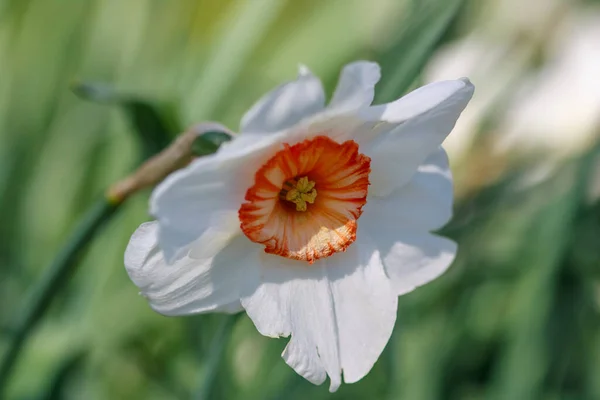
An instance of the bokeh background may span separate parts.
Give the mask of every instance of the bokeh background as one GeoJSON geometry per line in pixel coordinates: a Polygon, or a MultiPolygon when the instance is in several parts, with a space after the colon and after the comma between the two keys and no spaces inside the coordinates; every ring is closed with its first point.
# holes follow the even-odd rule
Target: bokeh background
{"type": "Polygon", "coordinates": [[[123,253],[133,229],[146,220],[148,191],[135,196],[107,224],[59,290],[32,333],[0,397],[15,399],[186,399],[202,397],[201,383],[207,373],[218,373],[209,399],[509,399],[600,399],[600,175],[597,160],[600,125],[600,2],[587,0],[103,0],[0,0],[0,358],[6,351],[16,322],[30,300],[32,290],[79,220],[101,195],[106,187],[132,170],[147,153],[143,136],[155,131],[175,133],[203,119],[222,121],[235,130],[244,111],[267,90],[295,75],[299,62],[308,65],[331,93],[342,65],[357,58],[379,61],[384,76],[377,88],[377,102],[391,101],[419,84],[469,75],[476,87],[476,95],[446,143],[456,180],[456,214],[443,233],[460,242],[458,260],[439,280],[400,298],[398,320],[392,339],[370,374],[357,384],[345,385],[334,395],[299,378],[279,357],[287,341],[262,338],[245,315],[238,319],[218,365],[208,362],[224,315],[166,318],[153,312],[129,280],[123,266],[123,253]]]}

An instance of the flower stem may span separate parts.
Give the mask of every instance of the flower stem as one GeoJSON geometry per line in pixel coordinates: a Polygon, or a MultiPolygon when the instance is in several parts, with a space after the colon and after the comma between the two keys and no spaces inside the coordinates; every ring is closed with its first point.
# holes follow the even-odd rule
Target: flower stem
{"type": "Polygon", "coordinates": [[[90,208],[65,245],[50,265],[45,268],[42,278],[31,288],[29,297],[25,304],[25,308],[19,315],[15,325],[8,338],[9,346],[0,364],[0,398],[1,391],[6,385],[9,376],[29,335],[48,309],[52,300],[57,294],[75,270],[79,256],[90,242],[101,227],[118,209],[121,203],[116,203],[104,198],[90,208]]]}
{"type": "Polygon", "coordinates": [[[212,341],[205,365],[205,373],[202,381],[197,393],[196,400],[206,400],[214,397],[213,394],[216,381],[218,370],[220,366],[226,346],[232,334],[233,328],[242,313],[231,315],[225,317],[218,328],[212,341]]]}

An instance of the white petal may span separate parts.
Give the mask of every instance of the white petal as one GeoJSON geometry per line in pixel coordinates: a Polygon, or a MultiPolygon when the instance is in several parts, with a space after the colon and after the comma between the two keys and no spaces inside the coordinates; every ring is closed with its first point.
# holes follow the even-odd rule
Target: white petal
{"type": "Polygon", "coordinates": [[[240,132],[244,133],[251,132],[262,133],[275,132],[291,126],[304,118],[323,110],[325,102],[325,97],[321,82],[305,67],[301,65],[298,78],[294,81],[281,85],[261,98],[241,119],[240,132]]]}
{"type": "Polygon", "coordinates": [[[380,215],[369,213],[366,209],[359,222],[361,228],[371,236],[376,243],[385,267],[386,271],[392,282],[397,295],[405,294],[429,282],[443,274],[454,260],[457,249],[456,244],[451,240],[423,231],[419,231],[403,225],[399,221],[395,224],[390,215],[382,219],[380,215]]]}
{"type": "Polygon", "coordinates": [[[241,197],[239,193],[234,193],[235,187],[233,180],[236,170],[236,163],[222,163],[212,157],[207,157],[198,160],[195,164],[185,169],[175,172],[156,188],[152,194],[150,202],[150,212],[158,220],[160,225],[159,234],[160,246],[168,262],[170,263],[184,256],[188,250],[187,246],[211,229],[221,232],[236,231],[237,211],[241,197]]]}
{"type": "Polygon", "coordinates": [[[392,332],[396,316],[397,298],[383,269],[379,255],[366,236],[362,236],[363,240],[357,241],[344,253],[339,253],[310,265],[300,262],[262,253],[256,261],[262,266],[261,272],[247,288],[252,290],[242,298],[242,304],[260,332],[270,337],[292,336],[282,356],[295,371],[313,383],[321,384],[329,374],[330,380],[330,391],[335,391],[341,383],[342,371],[345,382],[356,382],[369,372],[384,348],[392,332]]]}
{"type": "Polygon", "coordinates": [[[356,110],[370,105],[374,97],[374,87],[381,77],[379,64],[373,62],[359,61],[346,65],[342,70],[339,81],[329,106],[329,108],[339,111],[345,111],[356,110]]]}
{"type": "Polygon", "coordinates": [[[160,246],[169,264],[185,255],[189,244],[208,232],[240,232],[238,216],[238,211],[248,187],[253,184],[256,171],[274,154],[282,147],[279,134],[264,136],[256,134],[256,140],[249,142],[243,135],[223,145],[216,154],[199,158],[188,166],[170,175],[153,191],[150,201],[150,212],[160,223],[159,236],[160,246]]]}
{"type": "Polygon", "coordinates": [[[247,240],[239,240],[229,237],[206,237],[193,244],[193,252],[171,265],[167,264],[158,246],[157,230],[159,226],[155,221],[141,225],[133,235],[125,252],[125,266],[130,277],[148,300],[153,309],[164,315],[184,315],[207,312],[226,312],[233,313],[241,310],[239,295],[244,275],[247,271],[243,264],[244,254],[247,250],[247,240]]]}
{"type": "Polygon", "coordinates": [[[457,250],[456,243],[446,238],[431,234],[426,233],[418,235],[414,234],[407,235],[391,247],[384,259],[386,270],[392,281],[397,294],[402,295],[439,277],[448,269],[454,260],[457,250]]]}
{"type": "Polygon", "coordinates": [[[462,80],[441,82],[425,86],[390,104],[372,107],[366,111],[361,111],[361,117],[370,119],[379,118],[386,124],[390,124],[390,128],[364,147],[363,152],[372,158],[370,179],[371,183],[370,194],[381,196],[389,195],[393,190],[407,183],[423,161],[438,148],[454,126],[459,116],[473,95],[473,86],[467,79],[462,80]],[[392,126],[399,123],[397,127],[392,126]]]}
{"type": "Polygon", "coordinates": [[[374,225],[390,223],[403,229],[414,229],[420,231],[432,231],[442,227],[452,218],[453,192],[453,186],[451,173],[448,162],[448,158],[444,150],[440,147],[437,151],[430,156],[418,169],[407,184],[397,189],[389,195],[384,197],[369,197],[359,224],[364,223],[365,219],[377,219],[374,225]]]}
{"type": "Polygon", "coordinates": [[[392,123],[400,123],[419,116],[434,110],[448,100],[455,102],[463,101],[468,102],[472,96],[474,87],[470,81],[466,78],[461,79],[436,82],[420,87],[400,98],[392,102],[380,105],[370,107],[361,111],[361,117],[366,120],[375,121],[384,121],[392,123]]]}

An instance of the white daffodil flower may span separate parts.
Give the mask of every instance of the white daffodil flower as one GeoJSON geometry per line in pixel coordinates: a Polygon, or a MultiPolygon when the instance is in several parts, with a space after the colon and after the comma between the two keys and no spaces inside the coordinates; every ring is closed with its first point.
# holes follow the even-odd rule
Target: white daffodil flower
{"type": "Polygon", "coordinates": [[[473,95],[473,85],[466,79],[432,83],[388,104],[371,106],[380,71],[378,64],[359,61],[345,66],[330,104],[326,107],[321,81],[302,66],[297,80],[281,85],[258,101],[242,118],[240,135],[220,148],[216,154],[195,160],[187,167],[172,174],[155,189],[151,197],[151,213],[157,221],[142,224],[133,235],[124,256],[127,272],[155,311],[169,316],[213,312],[236,312],[245,310],[260,333],[271,338],[292,336],[282,356],[295,371],[314,384],[322,384],[329,375],[332,393],[342,382],[353,383],[367,375],[389,340],[396,320],[397,297],[438,277],[449,267],[456,253],[456,243],[430,233],[446,224],[452,213],[453,191],[447,156],[440,145],[473,95]]]}

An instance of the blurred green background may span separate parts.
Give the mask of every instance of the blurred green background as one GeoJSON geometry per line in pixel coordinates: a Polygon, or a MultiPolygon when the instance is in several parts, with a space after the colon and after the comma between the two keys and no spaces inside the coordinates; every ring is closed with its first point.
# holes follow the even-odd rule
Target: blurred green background
{"type": "MultiPolygon", "coordinates": [[[[15,325],[46,265],[53,259],[78,221],[110,184],[130,172],[149,151],[142,141],[152,129],[172,134],[205,119],[222,121],[235,130],[244,111],[268,89],[295,76],[298,63],[307,64],[332,93],[341,66],[358,58],[379,61],[384,76],[377,88],[379,103],[395,99],[417,84],[469,75],[476,87],[476,95],[446,143],[456,180],[456,217],[443,231],[460,243],[458,260],[439,280],[400,298],[398,320],[392,339],[370,374],[357,384],[345,385],[334,395],[299,378],[279,357],[287,341],[262,338],[245,315],[237,320],[222,357],[209,398],[228,399],[600,399],[600,171],[597,160],[600,125],[600,2],[588,0],[245,0],[0,0],[0,358],[6,350],[15,325]],[[145,100],[139,108],[122,102],[126,95],[145,100]]],[[[170,319],[154,313],[126,276],[122,255],[132,231],[147,219],[147,191],[130,200],[106,226],[53,299],[52,305],[37,325],[1,394],[10,399],[188,399],[200,397],[214,338],[224,318],[222,314],[170,319]]]]}

